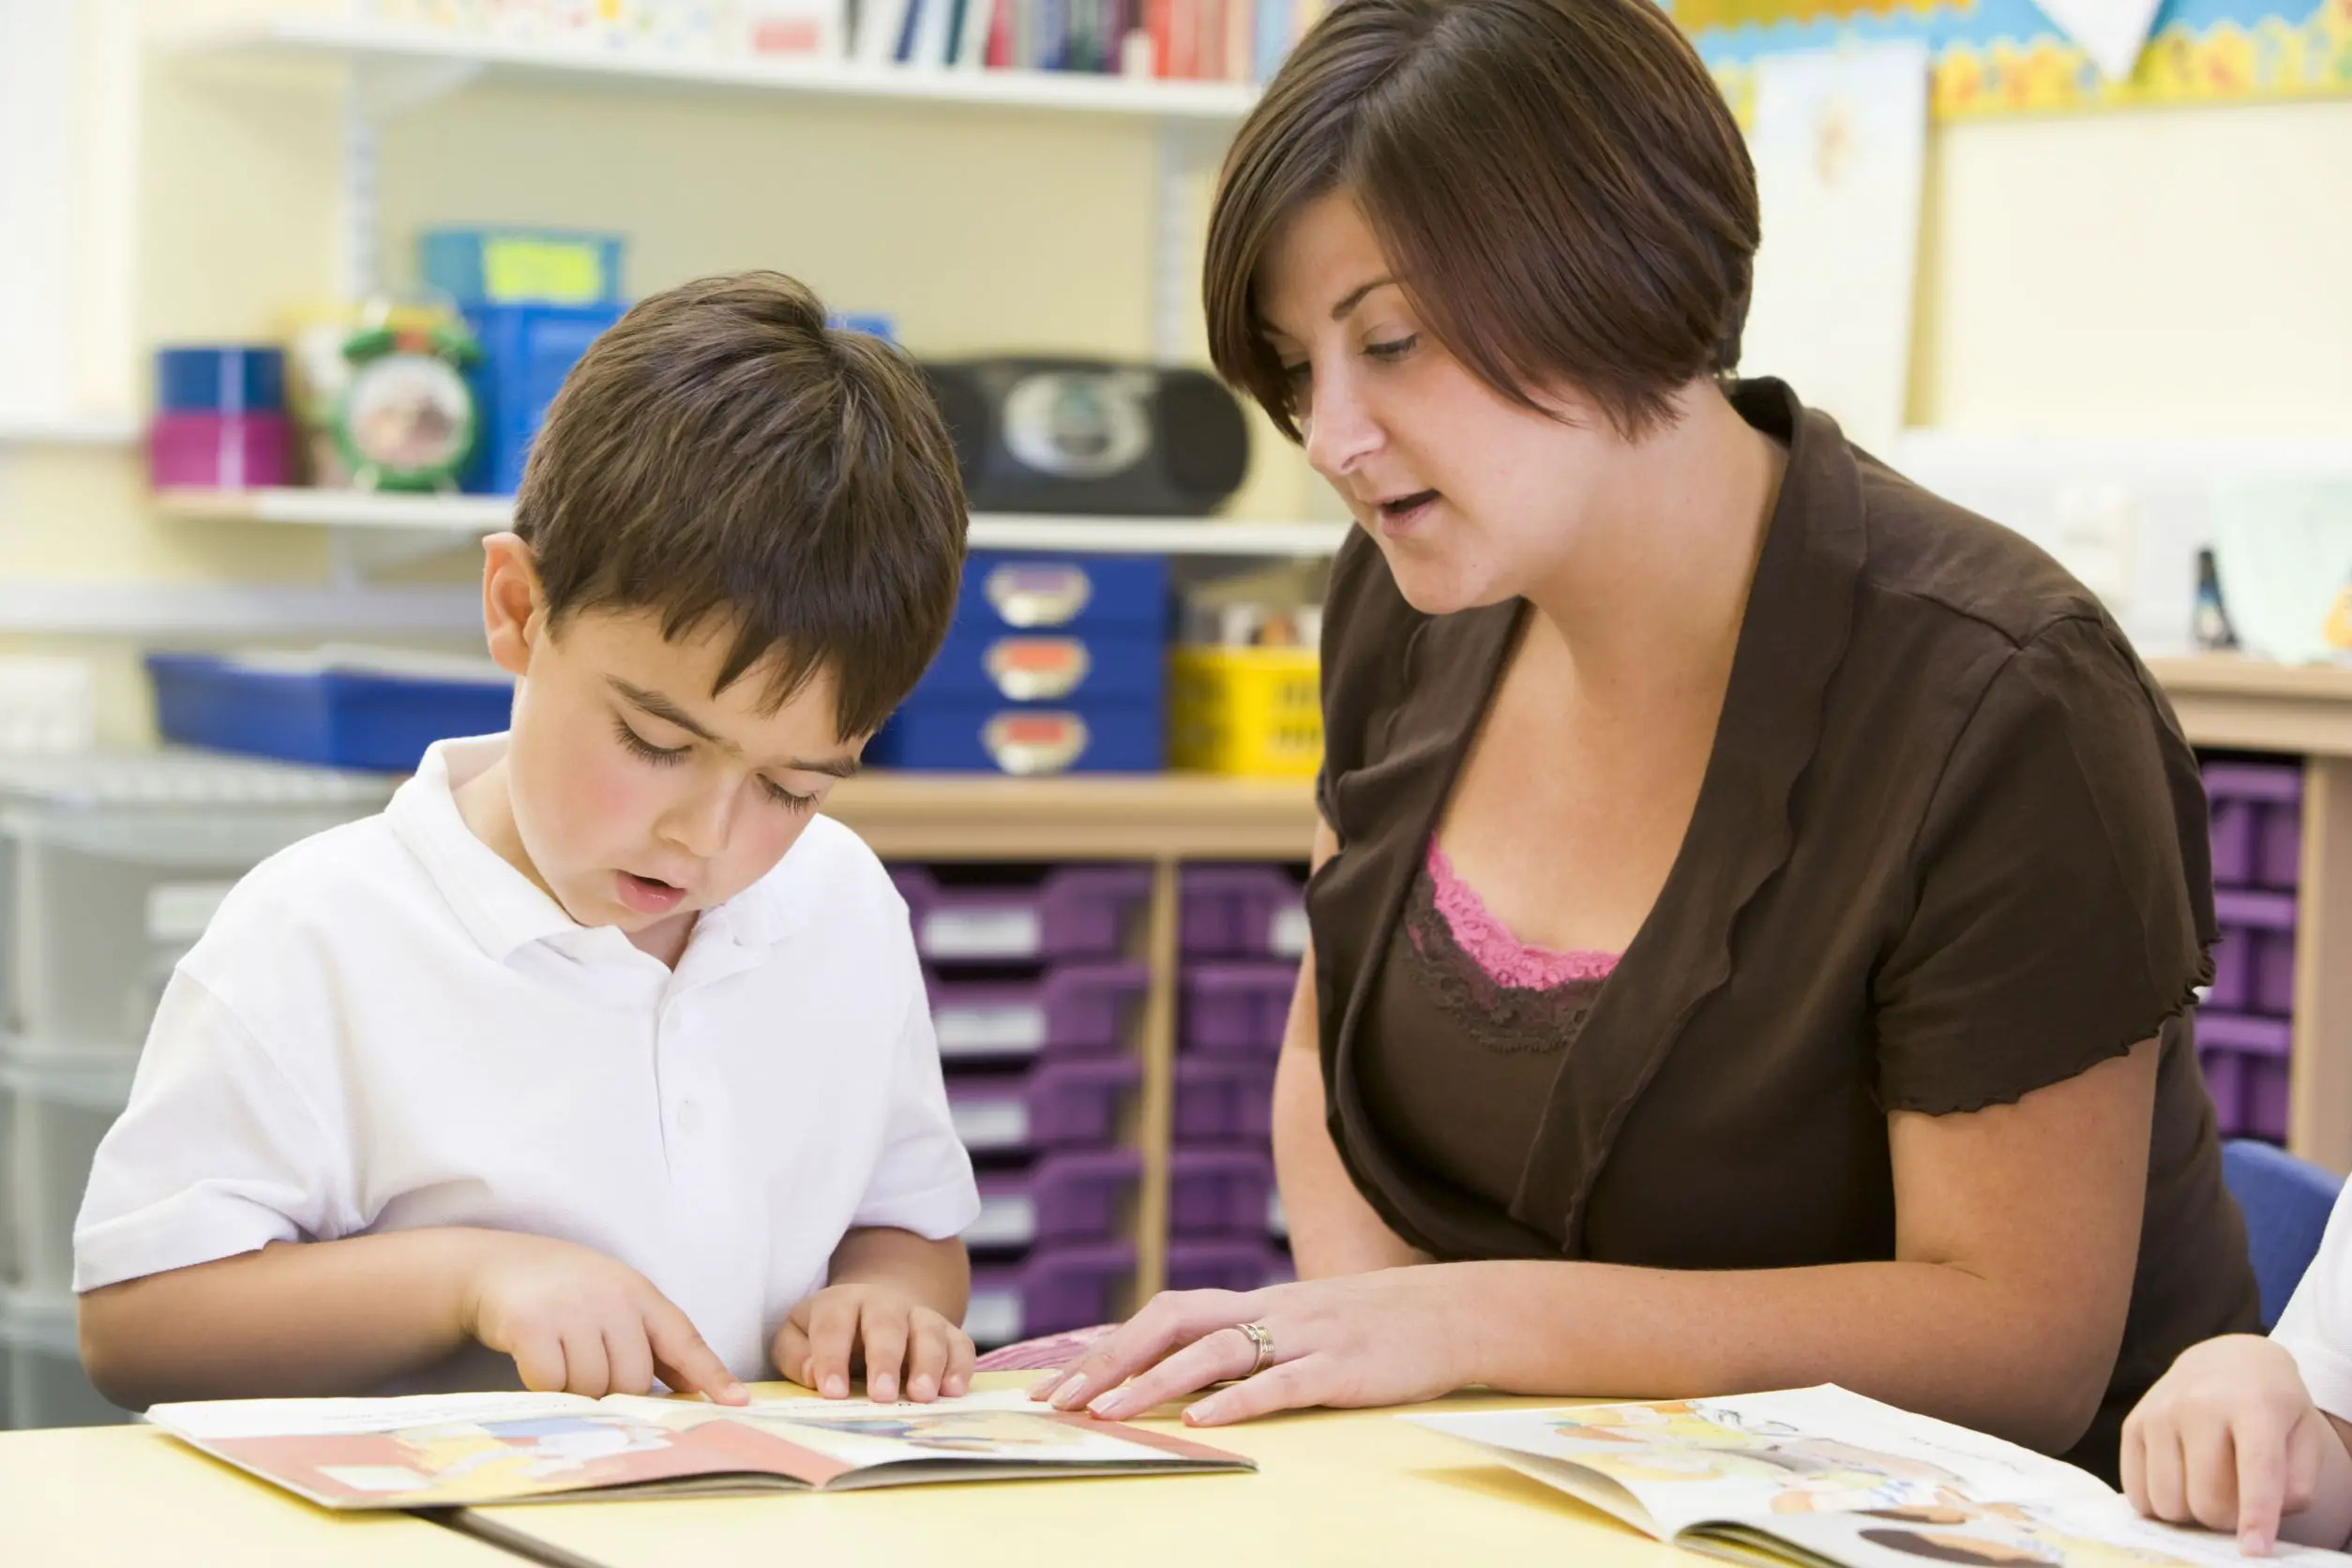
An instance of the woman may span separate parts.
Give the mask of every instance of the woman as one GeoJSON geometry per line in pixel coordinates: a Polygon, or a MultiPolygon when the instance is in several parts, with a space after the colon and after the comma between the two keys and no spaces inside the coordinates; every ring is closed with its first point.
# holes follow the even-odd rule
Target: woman
{"type": "Polygon", "coordinates": [[[2255,1294],[2194,1053],[2190,1009],[2215,936],[2199,772],[2163,696],[2093,598],[2038,550],[1880,468],[1776,382],[1730,383],[1758,230],[1752,170],[1726,108],[1687,43],[1647,0],[1345,0],[1301,43],[1229,154],[1212,221],[1205,290],[1214,362],[1304,445],[1361,524],[1334,565],[1325,620],[1326,758],[1308,912],[1313,941],[1278,1069],[1275,1149],[1302,1281],[1256,1292],[1167,1295],[1040,1390],[1114,1417],[1230,1379],[1189,1415],[1211,1425],[1299,1405],[1402,1403],[1472,1383],[1528,1393],[1667,1397],[1832,1381],[2070,1456],[2113,1478],[2119,1418],[2183,1346],[2254,1322],[2255,1294]]]}

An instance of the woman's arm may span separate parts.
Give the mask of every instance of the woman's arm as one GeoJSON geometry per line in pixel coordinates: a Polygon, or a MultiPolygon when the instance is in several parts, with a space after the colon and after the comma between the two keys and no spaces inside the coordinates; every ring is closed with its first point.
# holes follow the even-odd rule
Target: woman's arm
{"type": "Polygon", "coordinates": [[[1120,1417],[1248,1371],[1255,1347],[1230,1326],[1257,1320],[1272,1334],[1276,1364],[1191,1407],[1190,1420],[1214,1425],[1296,1406],[1399,1404],[1474,1383],[1528,1394],[1675,1398],[1835,1381],[1860,1392],[2055,1453],[2073,1446],[2097,1411],[2119,1348],[2140,1237],[2158,1045],[2155,1041],[2008,1105],[1938,1118],[1900,1112],[1889,1117],[1897,1215],[1895,1260],[1746,1272],[1683,1272],[1574,1262],[1506,1261],[1440,1264],[1235,1293],[1163,1295],[1048,1389],[1055,1404],[1120,1417]]]}
{"type": "MultiPolygon", "coordinates": [[[[1358,1191],[1341,1163],[1327,1128],[1314,957],[1311,945],[1303,959],[1277,1063],[1273,1103],[1273,1145],[1278,1181],[1290,1234],[1292,1254],[1302,1279],[1360,1273],[1428,1260],[1389,1229],[1358,1191]]],[[[1319,820],[1313,849],[1313,865],[1319,869],[1337,850],[1336,835],[1319,820]]]]}

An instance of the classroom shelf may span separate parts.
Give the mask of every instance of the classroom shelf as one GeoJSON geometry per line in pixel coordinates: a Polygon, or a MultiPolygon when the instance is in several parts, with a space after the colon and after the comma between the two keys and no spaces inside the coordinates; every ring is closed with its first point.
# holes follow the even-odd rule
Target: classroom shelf
{"type": "MultiPolygon", "coordinates": [[[[1349,524],[1335,522],[1271,522],[1199,519],[977,514],[972,517],[969,542],[973,549],[1254,557],[1312,557],[1332,554],[1345,538],[1349,524]]],[[[512,499],[504,496],[407,494],[303,488],[272,488],[237,490],[165,490],[156,499],[163,516],[188,520],[245,521],[373,531],[475,536],[508,527],[512,520],[512,499]]]]}
{"type": "Polygon", "coordinates": [[[1022,778],[950,775],[871,774],[842,783],[829,799],[826,813],[851,826],[887,860],[1289,860],[1304,858],[1311,847],[1316,818],[1311,785],[1305,780],[1253,780],[1183,774],[1022,778]]]}
{"type": "Polygon", "coordinates": [[[1141,80],[1082,73],[923,68],[837,61],[761,60],[666,53],[458,34],[354,20],[288,17],[191,31],[175,40],[183,53],[232,59],[309,59],[368,68],[475,73],[484,77],[700,96],[713,91],[942,106],[981,111],[1038,112],[1228,126],[1246,114],[1259,96],[1247,83],[1141,80]]]}
{"type": "Polygon", "coordinates": [[[136,443],[140,433],[140,421],[130,415],[83,414],[40,415],[0,413],[0,447],[10,445],[96,446],[123,446],[136,443]]]}

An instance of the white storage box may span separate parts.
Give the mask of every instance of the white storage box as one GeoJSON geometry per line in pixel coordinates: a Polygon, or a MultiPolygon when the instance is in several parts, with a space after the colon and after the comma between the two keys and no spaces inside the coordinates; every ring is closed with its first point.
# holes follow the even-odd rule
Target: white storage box
{"type": "Polygon", "coordinates": [[[303,837],[382,807],[391,785],[382,778],[186,752],[0,761],[0,988],[6,989],[6,1028],[30,1054],[135,1046],[142,1041],[164,983],[231,885],[261,860],[303,837]]]}
{"type": "Polygon", "coordinates": [[[14,1244],[13,1283],[38,1297],[68,1296],[71,1289],[74,1229],[97,1146],[127,1102],[136,1053],[119,1051],[45,1061],[0,1054],[0,1093],[8,1106],[7,1163],[0,1180],[14,1244]]]}
{"type": "Polygon", "coordinates": [[[131,1422],[136,1416],[109,1403],[90,1382],[79,1361],[74,1304],[72,1297],[0,1292],[0,1426],[22,1428],[98,1425],[131,1422]]]}

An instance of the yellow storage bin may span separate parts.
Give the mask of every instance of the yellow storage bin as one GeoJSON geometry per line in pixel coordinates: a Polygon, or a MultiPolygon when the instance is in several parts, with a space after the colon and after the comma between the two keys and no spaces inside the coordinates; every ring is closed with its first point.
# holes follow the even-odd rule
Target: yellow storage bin
{"type": "Polygon", "coordinates": [[[1319,766],[1323,746],[1318,653],[1309,648],[1189,646],[1173,650],[1170,673],[1170,761],[1175,767],[1230,776],[1266,777],[1311,777],[1319,766]]]}

